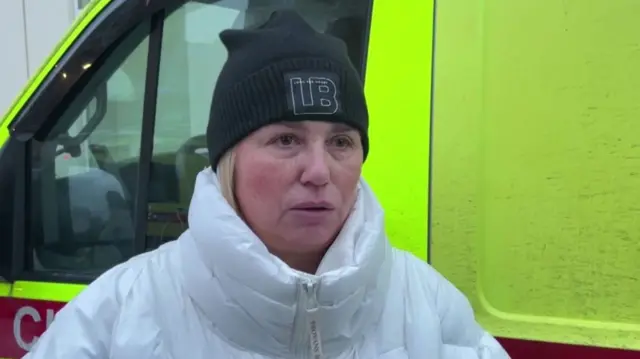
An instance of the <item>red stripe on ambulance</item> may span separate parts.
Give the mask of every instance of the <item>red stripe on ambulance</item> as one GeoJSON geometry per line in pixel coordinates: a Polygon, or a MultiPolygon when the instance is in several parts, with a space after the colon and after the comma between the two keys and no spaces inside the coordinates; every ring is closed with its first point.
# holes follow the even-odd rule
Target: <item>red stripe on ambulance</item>
{"type": "Polygon", "coordinates": [[[35,342],[53,320],[55,313],[67,303],[46,301],[8,298],[0,298],[0,358],[21,358],[35,342]]]}
{"type": "Polygon", "coordinates": [[[512,359],[610,359],[640,359],[640,351],[625,350],[586,346],[522,340],[508,339],[499,338],[500,342],[510,355],[512,359]]]}

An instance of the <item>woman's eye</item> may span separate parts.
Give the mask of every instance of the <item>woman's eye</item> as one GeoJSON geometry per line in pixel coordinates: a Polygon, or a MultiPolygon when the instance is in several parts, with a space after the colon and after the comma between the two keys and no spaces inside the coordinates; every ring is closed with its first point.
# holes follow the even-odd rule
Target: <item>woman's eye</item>
{"type": "Polygon", "coordinates": [[[336,147],[343,148],[348,148],[353,146],[353,142],[349,137],[345,136],[340,136],[333,139],[333,142],[336,147]]]}
{"type": "Polygon", "coordinates": [[[281,135],[276,138],[276,141],[275,141],[278,145],[287,147],[296,144],[296,140],[295,136],[291,135],[281,135]]]}

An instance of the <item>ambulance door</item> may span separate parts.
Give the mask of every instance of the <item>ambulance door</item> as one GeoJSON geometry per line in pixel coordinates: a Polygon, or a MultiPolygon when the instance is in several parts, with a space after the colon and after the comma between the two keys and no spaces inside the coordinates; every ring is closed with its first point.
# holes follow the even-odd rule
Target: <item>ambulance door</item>
{"type": "Polygon", "coordinates": [[[513,358],[640,358],[640,227],[638,223],[640,187],[640,109],[638,102],[640,83],[640,53],[638,44],[640,3],[632,0],[568,1],[542,0],[503,0],[481,1],[455,0],[438,2],[436,19],[432,205],[432,257],[435,267],[462,289],[472,301],[481,324],[500,338],[513,358]]]}
{"type": "Polygon", "coordinates": [[[72,28],[73,43],[67,38],[61,42],[62,53],[54,53],[53,58],[34,79],[2,125],[11,135],[3,145],[0,158],[0,229],[4,233],[0,253],[12,253],[2,263],[1,274],[9,283],[8,297],[0,299],[0,358],[19,358],[34,345],[40,335],[52,321],[56,312],[97,275],[137,253],[134,210],[139,191],[130,189],[119,169],[120,164],[139,158],[145,95],[153,85],[146,79],[151,78],[154,60],[149,56],[151,34],[156,34],[164,14],[160,8],[147,9],[135,2],[115,1],[107,4],[81,27],[72,28]],[[123,138],[128,140],[128,146],[121,146],[123,138]]]}
{"type": "Polygon", "coordinates": [[[89,4],[90,21],[83,18],[71,33],[79,34],[56,62],[47,64],[40,85],[26,89],[25,96],[9,114],[11,136],[0,152],[0,232],[6,234],[0,241],[0,295],[9,296],[0,298],[0,358],[18,358],[30,349],[61,307],[101,273],[133,256],[175,239],[186,229],[186,214],[196,175],[209,164],[204,138],[213,88],[227,54],[218,36],[221,30],[256,25],[273,11],[293,4],[316,28],[344,39],[359,70],[363,73],[370,9],[369,0],[330,4],[320,0],[285,1],[281,0],[182,1],[176,0],[153,1],[105,0],[89,4]]]}

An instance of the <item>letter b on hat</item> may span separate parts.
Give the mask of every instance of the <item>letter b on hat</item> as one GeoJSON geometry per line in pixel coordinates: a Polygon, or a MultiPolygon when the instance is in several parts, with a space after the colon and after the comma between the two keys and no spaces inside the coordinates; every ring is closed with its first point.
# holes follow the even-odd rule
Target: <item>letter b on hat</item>
{"type": "Polygon", "coordinates": [[[285,74],[285,82],[287,94],[287,102],[289,110],[296,116],[309,115],[332,115],[340,113],[342,109],[339,90],[340,87],[339,78],[336,74],[325,72],[318,72],[307,71],[303,72],[293,72],[285,74]]]}

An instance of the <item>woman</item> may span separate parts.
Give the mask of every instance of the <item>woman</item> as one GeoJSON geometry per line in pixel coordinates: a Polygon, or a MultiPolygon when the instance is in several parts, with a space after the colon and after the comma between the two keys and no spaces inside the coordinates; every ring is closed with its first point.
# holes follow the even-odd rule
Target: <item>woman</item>
{"type": "Polygon", "coordinates": [[[58,314],[54,322],[25,359],[234,358],[407,358],[484,359],[509,358],[497,342],[477,324],[466,298],[427,264],[405,252],[391,248],[384,232],[383,212],[367,184],[361,178],[361,168],[368,151],[368,116],[362,85],[342,43],[333,37],[317,33],[294,12],[287,11],[275,13],[259,30],[226,30],[220,37],[230,53],[216,85],[207,137],[211,166],[198,175],[189,214],[189,229],[175,242],[121,264],[101,276],[58,314]]]}

